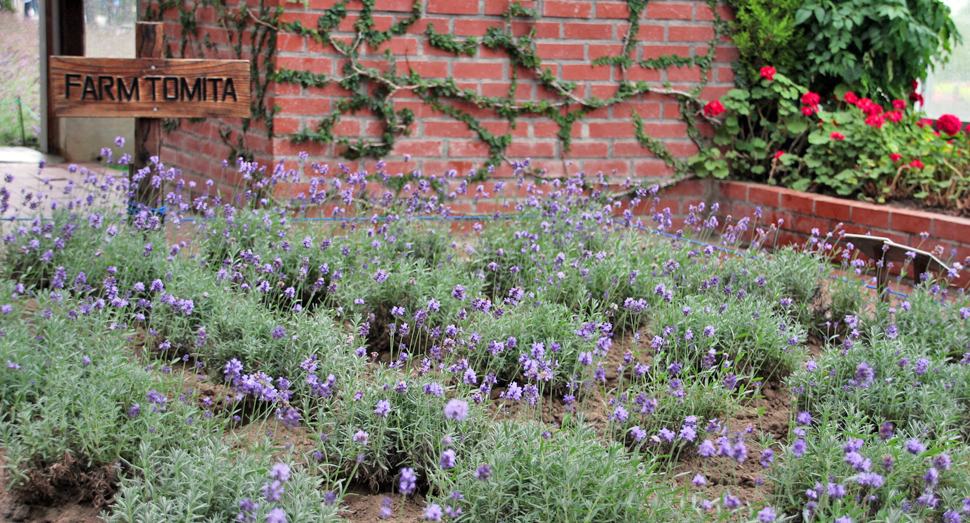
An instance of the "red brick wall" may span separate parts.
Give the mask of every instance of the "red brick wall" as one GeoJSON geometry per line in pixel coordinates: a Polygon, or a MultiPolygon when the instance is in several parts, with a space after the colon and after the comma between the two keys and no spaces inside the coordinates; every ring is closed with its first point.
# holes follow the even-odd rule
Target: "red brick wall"
{"type": "MultiPolygon", "coordinates": [[[[572,126],[572,150],[567,154],[556,136],[560,126],[546,117],[520,118],[506,155],[510,160],[531,159],[534,164],[560,174],[571,161],[569,168],[643,179],[645,183],[671,176],[671,170],[635,140],[631,112],[641,114],[647,134],[661,139],[673,154],[684,159],[697,151],[686,135],[676,98],[651,93],[590,113],[572,126]]],[[[668,81],[674,89],[688,90],[700,80],[699,68],[645,69],[635,65],[624,71],[619,66],[590,66],[596,57],[619,54],[629,25],[627,2],[599,0],[537,0],[521,2],[539,13],[538,20],[512,22],[517,35],[535,28],[538,54],[559,79],[578,82],[577,96],[611,97],[620,81],[646,81],[659,88],[668,81]]],[[[509,0],[422,0],[425,10],[422,18],[403,34],[361,59],[386,64],[381,53],[388,47],[395,53],[400,74],[411,68],[430,78],[455,78],[461,86],[489,96],[506,96],[512,72],[507,54],[482,47],[474,57],[456,57],[430,47],[424,32],[431,22],[439,33],[450,33],[460,38],[484,35],[487,27],[503,24],[509,0]]],[[[451,168],[463,173],[483,165],[489,150],[462,122],[432,109],[406,90],[394,97],[396,108],[409,107],[417,114],[410,138],[400,137],[386,161],[391,172],[419,169],[428,174],[441,174],[451,168]]],[[[350,164],[352,168],[373,168],[374,160],[351,162],[339,158],[340,147],[333,144],[292,144],[285,135],[316,124],[346,93],[337,85],[312,89],[290,84],[270,86],[266,104],[281,106],[274,120],[276,136],[269,140],[258,122],[244,138],[261,162],[293,157],[302,150],[310,154],[309,161],[350,164]]],[[[689,56],[706,54],[713,31],[713,15],[706,2],[694,0],[652,0],[642,16],[634,60],[670,54],[689,56]]],[[[217,165],[230,152],[218,135],[219,124],[239,133],[240,122],[231,118],[218,122],[211,120],[199,124],[183,120],[179,129],[166,135],[165,160],[188,173],[226,185],[238,182],[217,165]]],[[[344,58],[332,47],[298,35],[279,32],[276,65],[335,77],[340,75],[344,58]]],[[[226,30],[218,25],[213,7],[197,9],[198,35],[190,40],[197,43],[207,34],[213,48],[190,44],[185,57],[230,57],[226,30]]],[[[734,86],[730,63],[737,51],[727,39],[719,44],[702,99],[713,100],[734,86]]],[[[355,139],[380,136],[384,122],[367,114],[345,115],[334,134],[355,139]]],[[[317,19],[335,0],[310,0],[305,8],[301,1],[284,4],[283,21],[300,20],[305,27],[317,28],[317,19]]],[[[375,29],[383,29],[409,15],[413,0],[376,0],[375,29]]],[[[542,100],[556,96],[536,80],[534,71],[519,69],[517,99],[542,100]]],[[[488,110],[457,103],[496,135],[510,131],[508,120],[488,110]]],[[[176,57],[180,55],[181,29],[175,9],[166,13],[166,31],[176,57]]],[[[352,37],[356,4],[352,2],[339,36],[352,37]]],[[[496,176],[509,176],[512,171],[507,165],[497,170],[496,176]]],[[[723,17],[731,16],[727,8],[720,8],[723,17]]]]}

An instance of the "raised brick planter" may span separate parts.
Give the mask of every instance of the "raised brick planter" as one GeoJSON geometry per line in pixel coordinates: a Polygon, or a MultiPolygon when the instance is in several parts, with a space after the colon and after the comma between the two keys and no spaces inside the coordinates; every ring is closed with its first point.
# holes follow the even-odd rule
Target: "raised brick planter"
{"type": "Polygon", "coordinates": [[[762,224],[778,223],[782,219],[779,235],[779,244],[801,243],[810,237],[813,229],[818,229],[823,235],[839,226],[848,233],[866,234],[887,237],[898,243],[932,251],[938,244],[945,250],[940,259],[961,262],[970,255],[970,219],[831,197],[754,183],[731,181],[720,181],[716,183],[714,201],[720,202],[722,214],[736,217],[753,216],[757,208],[762,208],[762,224]],[[926,233],[930,236],[924,241],[920,233],[926,233]]]}

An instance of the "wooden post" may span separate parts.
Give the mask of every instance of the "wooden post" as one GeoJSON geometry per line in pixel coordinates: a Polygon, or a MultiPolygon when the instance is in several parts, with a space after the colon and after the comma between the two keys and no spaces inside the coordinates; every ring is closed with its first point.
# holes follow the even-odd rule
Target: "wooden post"
{"type": "MultiPolygon", "coordinates": [[[[131,174],[151,165],[150,160],[152,156],[159,157],[161,152],[161,138],[162,128],[160,118],[135,118],[135,138],[134,159],[131,169],[131,174]]],[[[163,58],[163,24],[159,22],[136,22],[136,58],[163,58]]],[[[140,181],[135,194],[135,203],[144,204],[150,207],[161,207],[160,199],[162,193],[151,186],[152,175],[148,175],[140,181]]]]}

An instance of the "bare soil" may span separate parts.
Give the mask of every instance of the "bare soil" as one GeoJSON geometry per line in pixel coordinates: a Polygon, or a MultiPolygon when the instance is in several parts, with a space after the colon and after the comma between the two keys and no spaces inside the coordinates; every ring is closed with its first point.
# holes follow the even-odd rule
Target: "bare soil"
{"type": "Polygon", "coordinates": [[[54,494],[54,498],[34,505],[25,501],[23,497],[9,488],[9,475],[6,468],[0,468],[0,523],[99,523],[103,521],[99,516],[101,509],[97,508],[90,502],[81,502],[82,494],[77,489],[62,489],[54,494]]]}

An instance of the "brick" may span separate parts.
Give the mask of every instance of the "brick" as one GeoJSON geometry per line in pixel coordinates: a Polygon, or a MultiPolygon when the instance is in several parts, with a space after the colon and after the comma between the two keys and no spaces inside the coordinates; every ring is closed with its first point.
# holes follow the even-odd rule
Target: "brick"
{"type": "Polygon", "coordinates": [[[462,122],[452,121],[441,122],[435,121],[424,121],[424,135],[430,137],[449,137],[474,138],[474,133],[468,127],[468,125],[462,122]]]}
{"type": "MultiPolygon", "coordinates": [[[[682,158],[686,158],[698,154],[699,150],[696,144],[690,141],[686,140],[680,142],[672,141],[666,143],[667,148],[675,157],[682,158]]],[[[683,134],[679,135],[683,137],[683,134]]]]}
{"type": "Polygon", "coordinates": [[[688,56],[690,55],[690,47],[685,45],[644,45],[642,48],[642,54],[644,59],[657,58],[667,55],[688,56]]]}
{"type": "Polygon", "coordinates": [[[500,63],[455,62],[452,67],[452,78],[475,79],[502,79],[504,76],[504,65],[500,63]]]}
{"type": "MultiPolygon", "coordinates": [[[[665,41],[665,26],[646,24],[641,24],[637,34],[637,39],[642,42],[661,42],[665,41]]],[[[627,31],[623,31],[624,35],[627,31]]]]}
{"type": "Polygon", "coordinates": [[[544,59],[576,59],[580,60],[585,59],[585,44],[554,43],[537,43],[537,53],[540,58],[544,59]]]}
{"type": "Polygon", "coordinates": [[[610,80],[612,68],[611,66],[597,66],[586,64],[564,64],[562,67],[562,78],[565,80],[610,80]]]}
{"type": "Polygon", "coordinates": [[[375,51],[382,54],[388,48],[395,56],[414,55],[418,55],[418,41],[414,38],[406,38],[396,37],[380,45],[375,51]]]}
{"type": "Polygon", "coordinates": [[[644,132],[649,136],[657,138],[669,138],[686,137],[687,125],[681,122],[676,122],[666,121],[664,122],[645,122],[643,125],[644,132]]]}
{"type": "Polygon", "coordinates": [[[590,18],[592,15],[592,4],[587,1],[562,1],[548,0],[544,2],[544,8],[543,15],[547,17],[582,18],[590,18]]]}
{"type": "Polygon", "coordinates": [[[306,56],[300,57],[282,56],[277,58],[276,64],[277,68],[286,68],[300,71],[307,70],[315,74],[332,74],[333,71],[332,60],[328,58],[306,56]]]}
{"type": "MultiPolygon", "coordinates": [[[[537,138],[543,138],[556,137],[560,131],[560,127],[558,123],[546,120],[540,120],[535,122],[534,127],[534,136],[537,138]]],[[[570,134],[572,138],[577,138],[581,137],[581,123],[577,122],[572,125],[570,134]]]]}
{"type": "Polygon", "coordinates": [[[903,231],[915,234],[924,232],[928,233],[932,228],[933,215],[929,213],[917,211],[893,210],[890,217],[890,228],[895,231],[903,231]]]}
{"type": "Polygon", "coordinates": [[[795,219],[794,230],[803,234],[812,234],[813,229],[817,229],[822,237],[829,231],[830,231],[833,224],[830,220],[814,217],[798,215],[795,219]]]}
{"type": "Polygon", "coordinates": [[[449,77],[448,68],[448,63],[443,61],[439,62],[425,62],[409,60],[403,64],[399,63],[398,66],[414,71],[421,75],[422,77],[443,78],[449,77]]]}
{"type": "Polygon", "coordinates": [[[315,98],[301,97],[297,98],[285,97],[276,97],[276,103],[280,105],[281,109],[278,114],[285,115],[324,115],[329,113],[331,109],[331,100],[326,98],[315,98]]]}
{"type": "Polygon", "coordinates": [[[277,51],[284,52],[300,52],[304,51],[305,47],[304,37],[299,35],[280,32],[277,36],[277,51]]]}
{"type": "Polygon", "coordinates": [[[374,9],[377,11],[388,11],[411,12],[415,3],[414,0],[375,0],[374,9]]]}
{"type": "Polygon", "coordinates": [[[596,19],[628,19],[630,15],[630,12],[627,4],[622,2],[601,2],[596,3],[596,19]]]}
{"type": "Polygon", "coordinates": [[[885,229],[889,229],[889,211],[878,206],[869,204],[855,203],[852,207],[851,221],[855,223],[873,228],[885,229]]]}
{"type": "Polygon", "coordinates": [[[601,57],[608,56],[617,56],[622,54],[623,46],[620,44],[588,44],[590,60],[594,60],[601,57]]]}
{"type": "Polygon", "coordinates": [[[625,160],[587,160],[583,162],[583,166],[588,175],[593,175],[601,172],[604,174],[611,175],[615,169],[617,175],[627,175],[629,172],[629,162],[625,160]]]}
{"type": "Polygon", "coordinates": [[[816,200],[814,197],[807,194],[803,194],[793,191],[787,191],[781,194],[780,201],[780,209],[799,214],[808,215],[813,215],[815,211],[814,209],[816,200]]]}
{"type": "Polygon", "coordinates": [[[402,139],[395,142],[392,155],[399,156],[406,154],[416,157],[441,157],[441,141],[422,140],[402,139]]]}
{"type": "Polygon", "coordinates": [[[479,37],[484,36],[490,27],[503,27],[503,23],[499,21],[473,20],[457,19],[454,25],[454,34],[457,36],[474,36],[479,37]]]}
{"type": "Polygon", "coordinates": [[[455,14],[474,15],[479,13],[479,4],[478,0],[428,0],[426,10],[427,13],[436,14],[455,14]]]}
{"type": "Polygon", "coordinates": [[[660,118],[661,110],[661,104],[654,102],[628,102],[618,104],[613,106],[613,118],[626,119],[631,118],[633,112],[646,119],[653,119],[660,118]]]}
{"type": "Polygon", "coordinates": [[[536,33],[536,38],[559,38],[561,35],[561,24],[554,22],[512,22],[513,35],[517,37],[529,34],[534,27],[536,33]]]}
{"type": "Polygon", "coordinates": [[[749,188],[747,201],[754,204],[775,208],[779,207],[780,196],[779,192],[776,188],[760,185],[753,185],[749,188]]]}
{"type": "Polygon", "coordinates": [[[564,155],[569,158],[573,158],[608,157],[608,146],[606,142],[599,141],[591,142],[575,142],[575,141],[570,144],[572,149],[564,155]]]}
{"type": "Polygon", "coordinates": [[[529,138],[529,126],[527,122],[522,121],[518,121],[516,127],[513,129],[508,121],[480,122],[480,125],[492,134],[499,135],[511,134],[513,137],[524,138],[529,138]]]}
{"type": "Polygon", "coordinates": [[[514,141],[507,149],[507,155],[511,157],[520,158],[532,158],[551,157],[555,156],[555,147],[553,143],[547,142],[538,142],[514,141]]]}
{"type": "Polygon", "coordinates": [[[970,244],[970,219],[942,216],[934,217],[931,233],[932,237],[938,239],[947,239],[970,244]]]}
{"type": "Polygon", "coordinates": [[[648,159],[646,160],[638,160],[634,162],[634,172],[636,176],[653,177],[668,177],[673,176],[674,172],[673,168],[666,165],[665,161],[658,159],[648,159]]]}
{"type": "Polygon", "coordinates": [[[633,123],[628,121],[615,121],[617,122],[597,123],[588,123],[589,135],[592,138],[628,138],[634,136],[634,132],[633,123]]]}
{"type": "Polygon", "coordinates": [[[632,81],[641,81],[658,82],[661,80],[662,74],[660,70],[650,69],[634,65],[633,67],[627,70],[627,80],[632,81]]]}
{"type": "Polygon", "coordinates": [[[848,222],[851,218],[851,201],[835,198],[818,198],[815,202],[815,215],[819,217],[826,218],[842,222],[848,222]]]}
{"type": "Polygon", "coordinates": [[[710,40],[714,35],[713,27],[709,26],[672,26],[668,28],[668,40],[671,42],[681,41],[698,42],[705,42],[710,40]]]}
{"type": "MultiPolygon", "coordinates": [[[[507,97],[509,89],[511,84],[507,82],[504,83],[500,82],[483,82],[481,85],[482,96],[494,96],[507,97]]],[[[533,86],[527,83],[519,82],[516,86],[516,90],[513,97],[521,99],[532,97],[533,86]]]]}
{"type": "Polygon", "coordinates": [[[579,23],[564,23],[564,34],[566,38],[581,39],[587,40],[592,39],[609,39],[613,38],[613,26],[609,24],[579,23]]]}
{"type": "Polygon", "coordinates": [[[646,18],[651,19],[674,20],[693,20],[693,5],[684,3],[670,3],[652,2],[647,5],[646,14],[646,18]]]}
{"type": "Polygon", "coordinates": [[[451,157],[473,157],[484,158],[488,156],[489,152],[489,145],[483,142],[457,141],[450,141],[448,144],[448,155],[451,157]]]}
{"type": "Polygon", "coordinates": [[[671,82],[700,82],[701,78],[701,72],[699,66],[694,66],[692,67],[672,67],[667,70],[667,80],[671,82]]]}
{"type": "MultiPolygon", "coordinates": [[[[713,11],[706,5],[698,4],[695,19],[697,21],[714,21],[713,11]]],[[[726,21],[731,21],[735,19],[734,14],[731,8],[721,4],[717,9],[722,19],[726,21]]]]}

